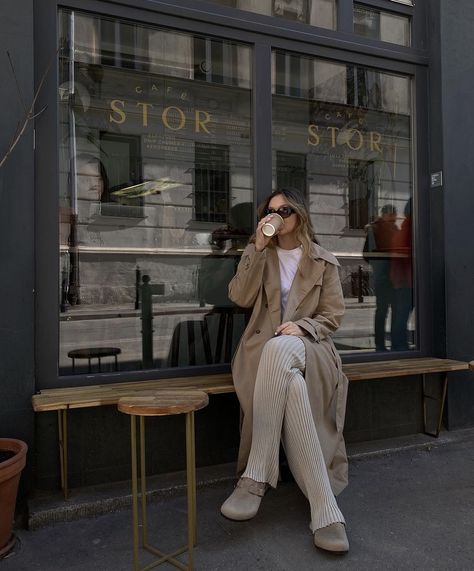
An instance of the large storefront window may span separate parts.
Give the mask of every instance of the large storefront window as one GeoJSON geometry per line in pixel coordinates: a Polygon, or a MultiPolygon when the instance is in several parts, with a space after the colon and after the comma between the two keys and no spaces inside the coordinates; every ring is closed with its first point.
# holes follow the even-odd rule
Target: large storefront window
{"type": "Polygon", "coordinates": [[[60,14],[60,74],[59,97],[60,119],[60,343],[59,366],[61,374],[118,370],[133,370],[228,363],[245,325],[246,315],[227,299],[227,285],[254,224],[251,112],[252,49],[242,44],[63,10],[60,14]]]}
{"type": "Polygon", "coordinates": [[[222,5],[256,13],[266,15],[283,18],[289,20],[300,22],[328,29],[335,30],[337,21],[337,7],[336,0],[210,0],[222,5]]]}
{"type": "Polygon", "coordinates": [[[356,65],[343,64],[276,51],[273,55],[273,162],[275,187],[289,184],[306,193],[310,203],[312,219],[321,245],[335,253],[341,264],[341,275],[347,310],[343,326],[336,334],[335,340],[340,350],[353,352],[358,350],[397,351],[414,349],[417,345],[413,307],[412,246],[412,151],[410,78],[356,65]]]}

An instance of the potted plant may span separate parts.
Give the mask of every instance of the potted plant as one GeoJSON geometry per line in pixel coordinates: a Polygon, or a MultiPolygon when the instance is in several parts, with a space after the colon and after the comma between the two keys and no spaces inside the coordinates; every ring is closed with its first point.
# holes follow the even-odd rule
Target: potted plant
{"type": "Polygon", "coordinates": [[[14,545],[14,539],[12,532],[16,499],[21,473],[26,463],[27,444],[22,441],[13,439],[0,438],[0,558],[7,554],[14,545]]]}

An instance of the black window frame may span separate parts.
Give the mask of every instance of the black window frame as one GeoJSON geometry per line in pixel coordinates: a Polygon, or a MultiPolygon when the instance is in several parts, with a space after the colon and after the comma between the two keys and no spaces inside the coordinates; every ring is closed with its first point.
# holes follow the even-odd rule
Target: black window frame
{"type": "MultiPolygon", "coordinates": [[[[250,13],[200,0],[166,1],[136,0],[133,6],[126,0],[44,0],[34,3],[35,37],[35,82],[38,86],[45,69],[51,67],[38,100],[38,107],[46,110],[36,120],[35,184],[37,200],[35,204],[36,267],[35,286],[36,295],[35,346],[37,388],[72,386],[111,382],[173,377],[178,373],[176,369],[108,373],[58,377],[59,335],[59,299],[58,148],[58,104],[57,100],[58,72],[58,13],[61,8],[99,14],[188,32],[247,43],[253,48],[252,114],[255,205],[260,202],[272,184],[272,116],[271,67],[272,49],[376,68],[383,71],[407,74],[413,77],[412,109],[414,210],[415,285],[418,323],[418,350],[393,354],[389,358],[417,357],[432,354],[434,343],[432,327],[431,293],[430,235],[423,229],[429,228],[428,146],[417,143],[428,139],[428,52],[424,49],[426,13],[422,2],[413,7],[390,2],[391,11],[413,15],[413,40],[411,48],[367,40],[352,33],[352,0],[338,0],[338,31],[327,30],[303,24],[250,13]]],[[[179,368],[179,376],[229,371],[229,364],[224,366],[179,368]]],[[[386,356],[363,352],[344,356],[344,362],[384,360],[386,356]]],[[[366,5],[387,7],[386,0],[362,0],[366,5]]]]}

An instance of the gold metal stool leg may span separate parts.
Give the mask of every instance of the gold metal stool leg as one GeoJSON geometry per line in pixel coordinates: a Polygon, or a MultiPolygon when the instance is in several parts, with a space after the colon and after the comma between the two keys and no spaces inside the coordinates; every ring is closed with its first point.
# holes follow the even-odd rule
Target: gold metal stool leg
{"type": "Polygon", "coordinates": [[[145,418],[140,415],[140,472],[141,494],[142,518],[142,544],[145,548],[148,543],[148,526],[147,509],[146,486],[146,468],[145,445],[145,418]]]}
{"type": "Polygon", "coordinates": [[[190,412],[186,414],[186,455],[187,477],[187,498],[188,520],[188,561],[189,569],[193,569],[193,548],[196,543],[197,539],[196,510],[196,487],[195,464],[195,446],[194,423],[194,412],[190,412]]]}
{"type": "Polygon", "coordinates": [[[139,545],[138,478],[137,439],[136,416],[131,414],[131,451],[132,473],[132,508],[133,530],[133,571],[147,571],[165,562],[169,563],[185,571],[192,571],[194,567],[193,558],[193,547],[196,541],[196,492],[194,417],[194,412],[186,413],[186,444],[187,478],[188,528],[188,544],[167,555],[157,548],[148,543],[148,526],[146,488],[145,428],[145,418],[140,415],[140,481],[142,532],[142,545],[147,551],[161,558],[152,562],[144,567],[140,567],[139,558],[139,545]],[[176,556],[188,551],[188,561],[187,565],[176,559],[176,556]]]}
{"type": "Polygon", "coordinates": [[[187,473],[190,477],[188,475],[187,485],[188,507],[188,523],[192,528],[193,542],[193,546],[197,546],[197,517],[196,494],[196,471],[195,448],[195,422],[194,411],[186,414],[186,436],[187,466],[187,473]]]}
{"type": "Polygon", "coordinates": [[[137,457],[136,434],[136,419],[135,415],[130,415],[131,423],[131,452],[132,474],[132,509],[133,531],[133,567],[134,571],[139,571],[140,568],[139,563],[139,536],[138,505],[138,494],[137,471],[137,457]]]}

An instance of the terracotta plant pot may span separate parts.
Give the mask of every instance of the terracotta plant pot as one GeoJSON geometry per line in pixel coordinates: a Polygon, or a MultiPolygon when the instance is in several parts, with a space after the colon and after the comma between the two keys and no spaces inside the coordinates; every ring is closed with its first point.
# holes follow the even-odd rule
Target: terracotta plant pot
{"type": "Polygon", "coordinates": [[[0,462],[0,558],[8,552],[13,545],[12,532],[16,499],[21,472],[25,466],[26,462],[27,444],[21,441],[14,439],[4,439],[0,438],[0,454],[3,456],[11,456],[0,462]]]}

